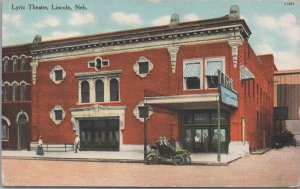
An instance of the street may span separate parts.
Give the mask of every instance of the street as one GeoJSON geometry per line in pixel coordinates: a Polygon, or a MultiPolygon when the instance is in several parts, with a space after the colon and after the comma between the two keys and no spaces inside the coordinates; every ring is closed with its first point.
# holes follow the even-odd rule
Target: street
{"type": "Polygon", "coordinates": [[[140,163],[116,163],[94,162],[59,161],[2,159],[2,182],[4,186],[100,186],[121,186],[134,187],[138,186],[151,187],[220,187],[224,186],[229,187],[276,187],[299,186],[300,174],[300,147],[286,147],[281,149],[269,151],[262,155],[249,155],[231,163],[227,166],[209,166],[189,165],[185,166],[163,165],[147,165],[140,163]]]}

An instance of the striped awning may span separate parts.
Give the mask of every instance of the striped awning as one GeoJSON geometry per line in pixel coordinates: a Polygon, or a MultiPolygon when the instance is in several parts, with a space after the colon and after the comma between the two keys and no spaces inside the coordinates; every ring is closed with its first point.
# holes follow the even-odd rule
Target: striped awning
{"type": "Polygon", "coordinates": [[[223,71],[223,65],[222,61],[209,61],[211,62],[207,62],[207,66],[205,72],[205,76],[217,76],[218,74],[217,70],[218,72],[218,70],[223,71]]]}
{"type": "Polygon", "coordinates": [[[200,63],[198,62],[194,63],[188,63],[185,65],[184,74],[184,78],[195,77],[201,78],[200,77],[200,63]]]}
{"type": "Polygon", "coordinates": [[[254,74],[246,67],[247,66],[241,65],[240,70],[240,79],[243,80],[253,79],[255,78],[254,74]]]}

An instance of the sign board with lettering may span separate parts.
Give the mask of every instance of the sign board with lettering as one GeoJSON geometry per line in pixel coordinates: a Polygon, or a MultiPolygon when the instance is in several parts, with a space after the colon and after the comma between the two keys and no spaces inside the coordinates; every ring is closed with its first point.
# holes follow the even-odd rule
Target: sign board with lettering
{"type": "Polygon", "coordinates": [[[237,93],[221,85],[219,85],[220,95],[220,101],[225,104],[230,106],[237,107],[238,107],[238,97],[237,93]]]}

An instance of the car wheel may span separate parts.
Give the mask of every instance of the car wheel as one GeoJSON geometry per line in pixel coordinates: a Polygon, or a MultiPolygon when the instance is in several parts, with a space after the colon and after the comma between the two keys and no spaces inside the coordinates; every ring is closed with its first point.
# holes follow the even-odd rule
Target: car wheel
{"type": "Polygon", "coordinates": [[[152,154],[148,156],[147,159],[147,164],[157,164],[158,160],[157,156],[153,154],[152,154]]]}
{"type": "Polygon", "coordinates": [[[172,160],[175,165],[183,165],[185,160],[184,161],[184,157],[181,155],[175,155],[172,160]]]}

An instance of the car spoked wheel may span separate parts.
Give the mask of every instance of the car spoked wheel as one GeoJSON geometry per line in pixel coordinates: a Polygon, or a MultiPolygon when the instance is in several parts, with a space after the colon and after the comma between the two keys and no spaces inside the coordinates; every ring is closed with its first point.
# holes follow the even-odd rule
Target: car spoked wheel
{"type": "Polygon", "coordinates": [[[183,156],[181,155],[175,155],[173,158],[173,163],[176,165],[183,165],[185,161],[183,156]]]}
{"type": "Polygon", "coordinates": [[[157,156],[155,155],[149,155],[147,158],[147,164],[157,164],[158,160],[157,156]]]}

